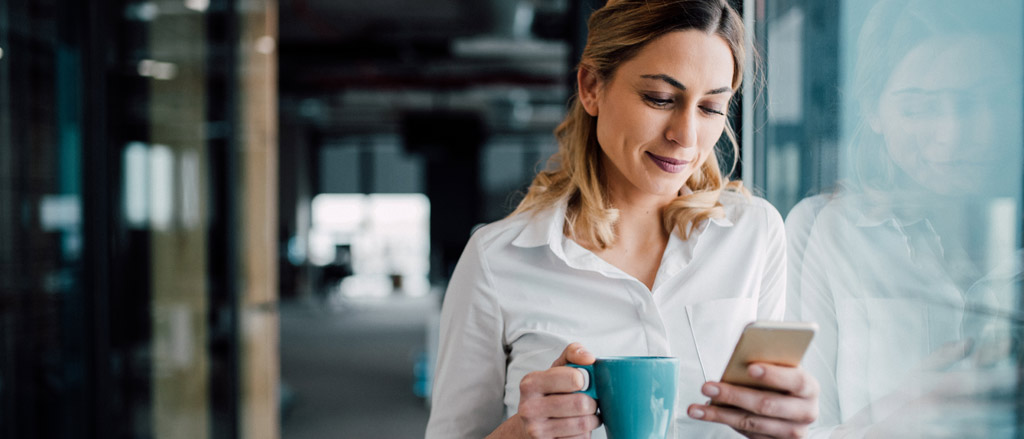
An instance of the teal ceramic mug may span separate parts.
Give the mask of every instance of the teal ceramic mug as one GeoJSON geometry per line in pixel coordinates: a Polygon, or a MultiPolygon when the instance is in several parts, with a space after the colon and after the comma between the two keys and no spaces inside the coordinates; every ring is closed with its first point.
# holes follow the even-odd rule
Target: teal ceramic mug
{"type": "Polygon", "coordinates": [[[671,424],[676,399],[679,359],[669,357],[599,357],[593,365],[585,366],[570,364],[569,366],[582,369],[589,374],[589,386],[582,391],[597,401],[600,415],[609,439],[666,439],[671,424]]]}

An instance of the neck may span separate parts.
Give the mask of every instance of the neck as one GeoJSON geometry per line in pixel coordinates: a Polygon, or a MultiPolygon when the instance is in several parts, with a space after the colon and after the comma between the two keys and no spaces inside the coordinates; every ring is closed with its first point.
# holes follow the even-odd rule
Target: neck
{"type": "Polygon", "coordinates": [[[656,243],[663,245],[668,242],[669,232],[664,229],[662,218],[663,210],[671,200],[667,200],[663,197],[652,196],[636,197],[627,197],[617,196],[614,192],[609,194],[609,200],[612,206],[618,209],[619,215],[615,226],[617,238],[614,247],[623,247],[627,248],[646,247],[656,243]]]}
{"type": "Polygon", "coordinates": [[[649,289],[653,288],[660,262],[670,238],[669,234],[662,225],[662,212],[669,201],[661,197],[622,197],[612,193],[609,197],[609,201],[619,212],[615,227],[616,238],[613,245],[604,249],[591,249],[598,256],[640,281],[649,289]]]}

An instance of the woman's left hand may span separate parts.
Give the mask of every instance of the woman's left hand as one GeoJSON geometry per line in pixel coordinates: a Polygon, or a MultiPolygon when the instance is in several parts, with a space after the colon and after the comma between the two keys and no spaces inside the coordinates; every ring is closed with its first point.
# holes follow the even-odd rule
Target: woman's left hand
{"type": "Polygon", "coordinates": [[[765,388],[778,389],[774,391],[758,389],[719,382],[706,382],[702,388],[702,393],[712,399],[707,405],[694,404],[689,406],[688,413],[692,418],[725,424],[750,438],[803,438],[807,436],[808,425],[817,419],[819,384],[814,377],[802,369],[761,363],[748,365],[747,374],[765,388]]]}

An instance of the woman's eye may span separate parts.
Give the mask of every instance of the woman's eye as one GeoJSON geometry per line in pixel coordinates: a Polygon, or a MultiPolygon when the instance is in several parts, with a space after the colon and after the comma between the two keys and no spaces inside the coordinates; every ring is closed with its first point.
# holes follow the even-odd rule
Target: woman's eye
{"type": "Polygon", "coordinates": [[[674,101],[670,98],[661,98],[649,95],[643,95],[643,100],[655,107],[662,108],[670,106],[674,101]]]}
{"type": "Polygon", "coordinates": [[[701,110],[707,114],[716,115],[720,115],[724,116],[725,114],[724,112],[714,107],[706,106],[700,106],[701,110]]]}
{"type": "Polygon", "coordinates": [[[938,99],[907,99],[900,103],[898,107],[900,115],[907,118],[916,119],[923,119],[936,118],[940,116],[944,107],[938,99]]]}

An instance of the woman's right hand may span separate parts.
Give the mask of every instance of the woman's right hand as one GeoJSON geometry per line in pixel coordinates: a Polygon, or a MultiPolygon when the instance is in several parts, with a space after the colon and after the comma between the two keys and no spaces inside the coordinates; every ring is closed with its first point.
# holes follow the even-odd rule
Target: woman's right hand
{"type": "Polygon", "coordinates": [[[513,427],[518,432],[507,437],[539,438],[590,438],[590,432],[600,426],[600,420],[596,414],[597,402],[586,394],[576,392],[583,389],[585,382],[584,371],[566,366],[567,364],[588,365],[593,364],[595,357],[584,349],[580,343],[572,343],[565,348],[559,358],[547,370],[531,372],[524,377],[520,383],[520,400],[517,414],[508,420],[503,427],[513,427]]]}

